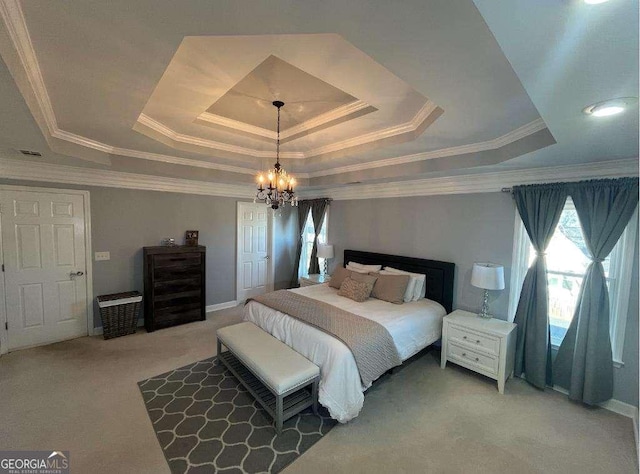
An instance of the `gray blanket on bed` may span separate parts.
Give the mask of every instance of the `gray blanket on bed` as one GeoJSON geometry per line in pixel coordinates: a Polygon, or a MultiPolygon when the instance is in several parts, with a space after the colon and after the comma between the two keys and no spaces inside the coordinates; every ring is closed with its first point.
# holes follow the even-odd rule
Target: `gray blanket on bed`
{"type": "Polygon", "coordinates": [[[391,368],[401,364],[402,362],[391,336],[384,326],[374,321],[320,301],[295,293],[285,290],[279,290],[252,298],[246,302],[253,300],[273,309],[289,315],[303,322],[311,325],[339,339],[349,348],[353,355],[363,384],[367,386],[391,368]]]}

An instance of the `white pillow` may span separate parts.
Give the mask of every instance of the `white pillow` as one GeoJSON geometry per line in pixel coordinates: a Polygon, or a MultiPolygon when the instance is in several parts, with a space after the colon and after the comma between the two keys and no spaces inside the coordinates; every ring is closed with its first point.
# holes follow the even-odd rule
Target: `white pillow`
{"type": "Polygon", "coordinates": [[[422,274],[418,274],[404,271],[390,267],[385,267],[385,270],[397,274],[403,274],[410,275],[411,279],[415,281],[415,285],[413,291],[413,296],[412,301],[417,301],[421,298],[425,296],[426,292],[426,275],[422,274]]]}
{"type": "Polygon", "coordinates": [[[382,269],[382,265],[365,265],[350,261],[347,266],[351,266],[355,268],[358,268],[362,270],[366,270],[369,272],[377,272],[381,270],[382,269]]]}
{"type": "Polygon", "coordinates": [[[362,274],[368,274],[369,272],[369,270],[356,267],[352,266],[351,262],[349,262],[349,263],[346,267],[346,269],[351,271],[354,272],[362,274]]]}
{"type": "MultiPolygon", "coordinates": [[[[415,278],[411,277],[407,285],[403,299],[404,302],[409,302],[413,301],[416,283],[417,280],[415,278]]],[[[381,270],[379,273],[382,275],[398,275],[398,273],[390,271],[385,270],[381,270]]]]}

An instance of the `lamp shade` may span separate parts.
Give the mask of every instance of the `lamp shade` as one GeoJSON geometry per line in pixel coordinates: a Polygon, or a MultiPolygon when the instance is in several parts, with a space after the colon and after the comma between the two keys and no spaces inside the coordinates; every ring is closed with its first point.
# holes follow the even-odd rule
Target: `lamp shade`
{"type": "Polygon", "coordinates": [[[504,279],[504,271],[503,266],[491,263],[474,263],[471,278],[471,284],[476,287],[489,290],[501,290],[505,288],[504,279]]]}
{"type": "Polygon", "coordinates": [[[330,259],[334,258],[334,246],[330,244],[318,244],[317,254],[317,258],[330,259]]]}

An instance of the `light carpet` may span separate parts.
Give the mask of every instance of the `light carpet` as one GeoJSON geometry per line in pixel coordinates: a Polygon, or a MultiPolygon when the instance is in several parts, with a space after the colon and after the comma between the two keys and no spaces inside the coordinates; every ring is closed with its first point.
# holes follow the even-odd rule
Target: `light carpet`
{"type": "MultiPolygon", "coordinates": [[[[482,472],[491,473],[638,473],[631,420],[602,409],[589,409],[569,401],[564,395],[552,391],[540,392],[519,379],[507,381],[504,396],[497,392],[495,382],[451,364],[441,371],[437,351],[431,351],[390,376],[384,376],[367,393],[361,415],[348,424],[336,427],[282,472],[286,473],[455,473],[482,472]]],[[[209,314],[207,321],[105,341],[98,337],[87,337],[48,346],[16,352],[0,357],[0,449],[33,449],[70,450],[73,473],[169,473],[169,469],[147,414],[136,382],[215,355],[215,331],[219,327],[241,321],[241,307],[209,314]]]]}

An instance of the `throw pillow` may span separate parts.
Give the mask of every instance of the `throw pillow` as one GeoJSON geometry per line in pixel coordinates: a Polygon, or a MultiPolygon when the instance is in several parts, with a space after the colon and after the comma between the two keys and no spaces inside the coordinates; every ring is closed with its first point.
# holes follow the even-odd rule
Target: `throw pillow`
{"type": "Polygon", "coordinates": [[[343,282],[337,294],[351,299],[357,302],[363,302],[367,300],[371,292],[371,289],[368,283],[363,282],[359,282],[347,277],[343,282]]]}
{"type": "Polygon", "coordinates": [[[341,289],[340,288],[345,278],[350,276],[352,272],[349,270],[339,265],[334,271],[329,282],[329,286],[337,289],[341,289]]]}
{"type": "Polygon", "coordinates": [[[404,301],[404,296],[411,277],[408,275],[382,275],[374,273],[371,275],[378,276],[371,294],[371,297],[395,304],[402,304],[404,301]]]}

